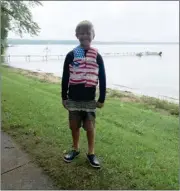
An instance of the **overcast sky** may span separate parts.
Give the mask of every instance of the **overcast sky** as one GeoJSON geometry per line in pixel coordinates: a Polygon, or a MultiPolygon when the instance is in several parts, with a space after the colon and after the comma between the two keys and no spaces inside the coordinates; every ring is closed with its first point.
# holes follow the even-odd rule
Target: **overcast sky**
{"type": "MultiPolygon", "coordinates": [[[[43,2],[43,7],[37,7],[32,10],[34,20],[38,23],[41,28],[41,32],[38,37],[34,37],[34,39],[48,39],[71,40],[75,40],[75,28],[78,23],[83,20],[90,20],[94,24],[96,35],[95,40],[104,41],[179,41],[179,1],[146,1],[142,2],[138,1],[103,1],[69,1],[65,2],[59,1],[49,1],[43,2]]],[[[19,37],[9,32],[9,38],[17,38],[19,37]]],[[[24,35],[24,38],[32,38],[28,35],[24,35]]]]}

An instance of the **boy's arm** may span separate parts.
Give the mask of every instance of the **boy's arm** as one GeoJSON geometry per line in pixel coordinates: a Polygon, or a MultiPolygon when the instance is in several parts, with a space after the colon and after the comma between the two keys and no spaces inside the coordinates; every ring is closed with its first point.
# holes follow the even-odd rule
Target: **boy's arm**
{"type": "Polygon", "coordinates": [[[62,100],[67,100],[68,98],[67,94],[68,90],[69,78],[69,65],[73,60],[73,56],[71,51],[70,53],[68,53],[65,59],[63,69],[62,81],[61,86],[61,94],[62,100]]]}
{"type": "Polygon", "coordinates": [[[98,101],[99,103],[103,103],[105,102],[106,92],[106,75],[104,63],[102,56],[98,53],[97,58],[97,63],[99,66],[99,97],[98,101]]]}

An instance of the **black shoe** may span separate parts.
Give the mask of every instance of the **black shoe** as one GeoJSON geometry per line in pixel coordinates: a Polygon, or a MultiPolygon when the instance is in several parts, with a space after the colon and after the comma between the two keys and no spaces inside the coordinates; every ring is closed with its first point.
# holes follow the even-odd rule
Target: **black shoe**
{"type": "Polygon", "coordinates": [[[95,168],[100,168],[100,164],[97,158],[94,154],[87,154],[87,158],[91,166],[95,168]]]}
{"type": "Polygon", "coordinates": [[[64,161],[70,163],[75,157],[79,155],[80,152],[75,150],[70,151],[68,154],[67,153],[64,157],[64,161]]]}

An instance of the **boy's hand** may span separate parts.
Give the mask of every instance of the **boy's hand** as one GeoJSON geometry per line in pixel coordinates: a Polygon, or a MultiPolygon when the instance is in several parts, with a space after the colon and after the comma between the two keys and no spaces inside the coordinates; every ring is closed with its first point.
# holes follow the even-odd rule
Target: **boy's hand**
{"type": "Polygon", "coordinates": [[[62,103],[65,109],[67,109],[67,100],[62,100],[62,103]]]}
{"type": "Polygon", "coordinates": [[[98,108],[102,108],[104,105],[104,103],[96,102],[96,107],[98,108]]]}

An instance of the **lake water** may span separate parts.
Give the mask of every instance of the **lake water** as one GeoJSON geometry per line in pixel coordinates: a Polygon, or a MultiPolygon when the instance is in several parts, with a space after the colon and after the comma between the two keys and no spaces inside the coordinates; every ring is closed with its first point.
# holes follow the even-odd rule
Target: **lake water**
{"type": "MultiPolygon", "coordinates": [[[[179,45],[94,45],[99,51],[103,55],[106,53],[115,53],[128,54],[128,56],[104,56],[104,61],[106,70],[107,78],[107,85],[108,87],[122,90],[129,91],[139,94],[147,95],[155,97],[164,98],[173,98],[179,100],[179,45]],[[146,51],[157,52],[162,51],[162,57],[158,56],[145,56],[139,57],[130,55],[131,53],[146,52],[146,51]]],[[[11,57],[9,64],[11,66],[34,71],[43,72],[53,73],[53,74],[61,77],[63,68],[64,56],[58,61],[57,56],[53,59],[55,60],[42,61],[42,57],[33,57],[30,62],[25,61],[25,57],[11,57]]],[[[13,47],[9,47],[7,51],[7,55],[45,55],[44,49],[47,46],[43,45],[21,45],[13,47]]],[[[49,55],[64,55],[75,47],[75,45],[48,45],[49,51],[50,49],[49,55]]]]}

